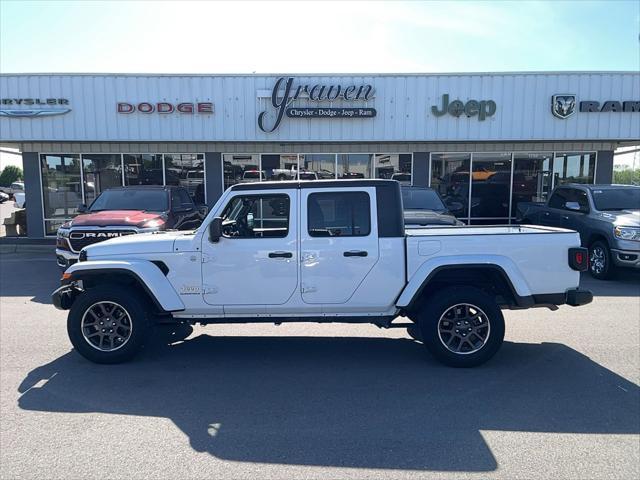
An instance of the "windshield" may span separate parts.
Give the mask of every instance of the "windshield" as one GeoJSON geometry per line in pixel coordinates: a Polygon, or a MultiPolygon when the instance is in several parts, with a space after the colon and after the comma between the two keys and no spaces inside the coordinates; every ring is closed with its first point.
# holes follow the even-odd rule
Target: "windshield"
{"type": "Polygon", "coordinates": [[[107,210],[139,210],[157,212],[163,212],[168,210],[168,196],[166,190],[156,189],[121,189],[117,190],[108,190],[102,193],[92,204],[89,210],[93,212],[107,210]]]}
{"type": "Polygon", "coordinates": [[[402,196],[404,209],[420,209],[437,211],[441,212],[446,210],[446,208],[435,190],[424,188],[402,188],[402,196]]]}
{"type": "Polygon", "coordinates": [[[596,208],[601,211],[632,210],[636,210],[640,209],[640,188],[623,188],[619,189],[614,189],[592,190],[593,198],[596,208]]]}

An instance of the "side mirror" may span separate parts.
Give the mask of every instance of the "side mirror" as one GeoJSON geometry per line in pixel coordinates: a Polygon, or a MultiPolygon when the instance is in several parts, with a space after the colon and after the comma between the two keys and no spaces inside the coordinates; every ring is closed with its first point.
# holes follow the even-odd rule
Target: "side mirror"
{"type": "Polygon", "coordinates": [[[212,243],[217,243],[222,236],[222,219],[219,217],[215,217],[211,222],[209,226],[209,238],[212,243]]]}
{"type": "Polygon", "coordinates": [[[83,203],[78,206],[77,211],[80,213],[86,213],[88,210],[88,208],[86,204],[83,203]]]}
{"type": "Polygon", "coordinates": [[[579,212],[583,211],[579,203],[577,202],[570,201],[565,203],[565,208],[568,210],[579,212]]]}

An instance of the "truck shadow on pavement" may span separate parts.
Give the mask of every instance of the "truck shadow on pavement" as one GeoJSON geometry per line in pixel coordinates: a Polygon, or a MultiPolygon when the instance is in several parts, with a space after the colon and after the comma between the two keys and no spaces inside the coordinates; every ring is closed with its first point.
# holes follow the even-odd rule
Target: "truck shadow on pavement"
{"type": "Polygon", "coordinates": [[[423,350],[421,345],[408,339],[303,337],[215,337],[203,335],[174,345],[148,348],[133,363],[111,366],[92,365],[73,351],[30,372],[19,387],[21,409],[41,412],[98,413],[168,418],[189,437],[192,448],[226,460],[314,466],[489,472],[498,468],[497,461],[482,436],[481,430],[601,434],[640,434],[639,387],[561,343],[525,344],[506,343],[494,360],[477,369],[451,369],[437,364],[423,350]]]}

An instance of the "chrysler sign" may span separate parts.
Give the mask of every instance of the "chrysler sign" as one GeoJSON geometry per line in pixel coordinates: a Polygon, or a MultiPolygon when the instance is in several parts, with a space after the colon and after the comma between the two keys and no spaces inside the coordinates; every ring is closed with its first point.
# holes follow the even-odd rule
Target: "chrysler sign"
{"type": "Polygon", "coordinates": [[[0,101],[2,108],[0,108],[0,116],[9,117],[41,117],[65,114],[72,110],[66,106],[69,104],[69,100],[65,98],[2,98],[0,101]],[[19,108],[23,106],[27,106],[30,108],[19,108]]]}

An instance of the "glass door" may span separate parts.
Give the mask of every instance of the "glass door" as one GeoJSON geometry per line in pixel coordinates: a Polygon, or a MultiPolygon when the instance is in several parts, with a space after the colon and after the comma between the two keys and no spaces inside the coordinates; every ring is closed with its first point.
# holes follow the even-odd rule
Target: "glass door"
{"type": "Polygon", "coordinates": [[[468,222],[469,218],[469,198],[471,155],[468,153],[444,153],[444,154],[431,154],[431,173],[430,186],[437,191],[451,213],[462,220],[468,222]]]}
{"type": "Polygon", "coordinates": [[[509,216],[511,184],[511,173],[512,157],[511,153],[493,153],[491,154],[473,154],[471,163],[472,171],[471,177],[470,210],[470,223],[475,224],[509,223],[509,216]]]}

